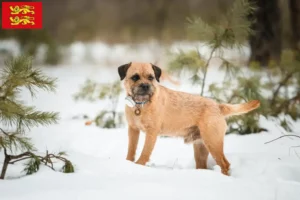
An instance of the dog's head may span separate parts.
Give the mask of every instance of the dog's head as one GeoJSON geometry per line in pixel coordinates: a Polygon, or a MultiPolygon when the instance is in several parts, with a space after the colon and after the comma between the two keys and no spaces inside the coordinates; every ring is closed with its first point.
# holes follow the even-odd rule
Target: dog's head
{"type": "Polygon", "coordinates": [[[127,93],[137,102],[149,101],[156,91],[161,73],[161,69],[158,67],[150,63],[134,63],[132,62],[118,67],[118,72],[121,80],[124,80],[124,85],[127,93]]]}

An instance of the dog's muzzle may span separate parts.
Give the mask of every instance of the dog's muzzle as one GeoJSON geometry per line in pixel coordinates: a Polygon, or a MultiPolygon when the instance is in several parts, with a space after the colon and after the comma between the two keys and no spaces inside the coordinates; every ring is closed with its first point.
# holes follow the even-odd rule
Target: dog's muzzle
{"type": "Polygon", "coordinates": [[[149,93],[150,89],[150,85],[149,84],[145,84],[143,83],[139,85],[139,88],[137,94],[141,95],[145,95],[149,93]]]}
{"type": "Polygon", "coordinates": [[[136,102],[142,102],[149,101],[153,93],[153,90],[151,85],[146,83],[143,83],[133,89],[133,100],[136,102]]]}

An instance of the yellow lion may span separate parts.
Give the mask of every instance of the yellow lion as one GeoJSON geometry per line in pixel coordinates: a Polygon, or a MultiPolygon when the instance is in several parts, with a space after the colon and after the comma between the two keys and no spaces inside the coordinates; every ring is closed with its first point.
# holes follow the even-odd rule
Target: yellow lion
{"type": "Polygon", "coordinates": [[[33,22],[34,18],[35,17],[23,16],[21,18],[17,16],[15,17],[10,17],[11,25],[20,25],[18,24],[26,25],[28,24],[35,25],[35,24],[34,20],[33,22]]]}
{"type": "Polygon", "coordinates": [[[32,10],[34,10],[34,6],[22,5],[24,6],[10,6],[11,14],[13,15],[18,14],[22,13],[20,14],[24,14],[31,13],[29,14],[34,14],[36,13],[32,10]]]}

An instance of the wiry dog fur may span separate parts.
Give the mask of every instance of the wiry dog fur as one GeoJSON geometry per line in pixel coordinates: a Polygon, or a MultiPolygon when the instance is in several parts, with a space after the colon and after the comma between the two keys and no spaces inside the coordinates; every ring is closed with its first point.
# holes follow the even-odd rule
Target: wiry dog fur
{"type": "Polygon", "coordinates": [[[208,153],[210,153],[222,170],[223,174],[228,175],[230,164],[227,160],[223,152],[223,145],[224,137],[227,127],[225,117],[246,113],[259,107],[260,103],[257,99],[243,104],[219,104],[212,99],[206,98],[200,96],[172,90],[162,86],[159,83],[161,72],[160,68],[149,63],[129,63],[119,67],[118,71],[121,80],[124,80],[124,85],[126,89],[127,95],[131,96],[136,101],[148,101],[141,109],[141,114],[137,116],[134,112],[136,108],[125,107],[126,118],[128,123],[128,134],[129,138],[128,147],[127,160],[135,161],[135,154],[139,138],[140,131],[146,132],[146,137],[143,149],[139,158],[135,163],[144,165],[148,162],[157,139],[157,135],[174,136],[184,137],[184,143],[193,143],[194,153],[196,168],[206,169],[208,153]],[[146,86],[147,91],[141,91],[141,85],[146,86]],[[137,75],[140,78],[136,79],[137,75]]]}

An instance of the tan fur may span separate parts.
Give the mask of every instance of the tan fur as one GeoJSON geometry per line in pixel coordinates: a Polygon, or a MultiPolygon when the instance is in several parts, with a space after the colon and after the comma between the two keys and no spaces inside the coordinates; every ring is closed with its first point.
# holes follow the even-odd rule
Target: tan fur
{"type": "Polygon", "coordinates": [[[221,112],[224,116],[230,116],[243,114],[253,110],[259,107],[260,106],[260,102],[257,100],[252,100],[252,101],[242,104],[238,104],[234,105],[230,104],[221,104],[219,105],[221,112]]]}
{"type": "Polygon", "coordinates": [[[242,114],[251,111],[259,106],[259,101],[251,101],[247,103],[234,105],[228,104],[219,104],[211,99],[183,92],[175,91],[162,86],[155,80],[148,80],[149,74],[154,75],[154,71],[151,65],[147,63],[132,63],[127,71],[124,80],[124,85],[129,96],[133,95],[133,89],[142,83],[147,83],[151,85],[151,90],[153,93],[151,97],[150,102],[144,105],[139,116],[134,115],[135,108],[125,107],[126,118],[129,126],[128,131],[129,140],[128,147],[127,160],[134,161],[140,131],[146,132],[146,137],[143,149],[139,158],[135,163],[144,165],[148,162],[157,139],[158,135],[183,137],[187,143],[192,141],[194,148],[194,152],[196,168],[206,168],[207,157],[209,151],[216,162],[222,169],[222,173],[228,175],[230,165],[223,152],[223,143],[224,137],[227,127],[225,119],[226,116],[242,114]],[[139,74],[141,78],[139,81],[135,82],[130,78],[135,74],[139,74]]]}

